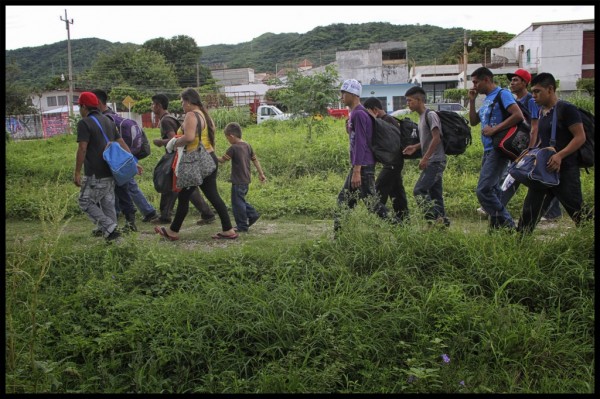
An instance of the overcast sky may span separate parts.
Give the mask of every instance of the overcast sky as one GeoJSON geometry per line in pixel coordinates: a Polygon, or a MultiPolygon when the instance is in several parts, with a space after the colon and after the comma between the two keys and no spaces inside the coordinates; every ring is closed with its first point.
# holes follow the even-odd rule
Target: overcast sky
{"type": "Polygon", "coordinates": [[[6,22],[5,49],[10,50],[56,43],[67,39],[65,16],[75,22],[69,25],[71,39],[98,38],[113,42],[142,44],[148,40],[160,37],[168,39],[180,35],[193,37],[199,47],[217,44],[235,44],[247,42],[265,33],[305,33],[317,27],[340,23],[388,22],[395,25],[426,24],[445,28],[460,27],[469,30],[492,30],[517,34],[528,28],[532,23],[590,19],[594,19],[594,6],[376,6],[143,6],[5,6],[6,22]]]}

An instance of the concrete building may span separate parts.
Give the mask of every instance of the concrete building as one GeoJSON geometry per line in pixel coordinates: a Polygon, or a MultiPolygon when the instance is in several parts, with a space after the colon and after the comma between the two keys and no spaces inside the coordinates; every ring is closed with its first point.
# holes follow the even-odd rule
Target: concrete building
{"type": "Polygon", "coordinates": [[[576,81],[581,78],[595,78],[595,26],[594,19],[589,20],[582,20],[532,23],[529,27],[499,48],[491,49],[491,67],[513,65],[512,69],[523,68],[529,71],[533,75],[542,72],[551,73],[560,83],[559,88],[564,95],[576,90],[576,81]]]}
{"type": "Polygon", "coordinates": [[[404,41],[391,41],[383,43],[372,43],[367,50],[340,51],[336,52],[336,62],[341,80],[352,78],[356,79],[363,84],[394,84],[407,83],[409,80],[407,57],[407,43],[404,41]]]}

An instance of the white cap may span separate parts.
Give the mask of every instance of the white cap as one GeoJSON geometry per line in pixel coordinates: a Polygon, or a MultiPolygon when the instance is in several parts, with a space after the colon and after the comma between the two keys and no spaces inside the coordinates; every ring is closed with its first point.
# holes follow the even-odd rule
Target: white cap
{"type": "Polygon", "coordinates": [[[359,82],[355,79],[349,79],[344,81],[341,87],[340,91],[345,91],[352,94],[357,96],[360,97],[362,92],[362,86],[360,82],[359,82]]]}

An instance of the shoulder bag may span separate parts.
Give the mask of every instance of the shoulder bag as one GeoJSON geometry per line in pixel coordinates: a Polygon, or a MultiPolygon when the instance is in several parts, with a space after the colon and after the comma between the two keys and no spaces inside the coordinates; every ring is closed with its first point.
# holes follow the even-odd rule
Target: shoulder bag
{"type": "Polygon", "coordinates": [[[198,149],[189,152],[184,149],[178,164],[176,172],[176,184],[177,188],[183,188],[193,186],[198,186],[202,184],[205,178],[211,174],[216,170],[216,166],[215,162],[204,146],[201,139],[201,123],[199,115],[195,112],[194,113],[198,121],[196,133],[199,138],[198,149]]]}
{"type": "MultiPolygon", "coordinates": [[[[506,157],[514,161],[522,152],[528,148],[530,137],[531,126],[526,119],[509,128],[505,129],[493,135],[492,140],[493,147],[502,153],[506,157]]],[[[499,101],[504,114],[505,109],[502,103],[501,96],[502,89],[498,94],[494,100],[492,107],[499,101]]],[[[523,112],[523,105],[517,100],[517,104],[523,112]]]]}
{"type": "Polygon", "coordinates": [[[552,126],[550,146],[541,148],[539,147],[526,149],[509,167],[508,173],[518,182],[532,189],[541,190],[556,186],[560,183],[559,175],[559,171],[548,171],[547,167],[547,163],[551,156],[556,153],[555,145],[557,114],[556,107],[553,112],[552,126]]]}
{"type": "Polygon", "coordinates": [[[104,137],[107,142],[107,146],[103,152],[103,159],[106,161],[110,168],[113,176],[117,185],[120,186],[130,181],[137,173],[137,162],[133,154],[123,149],[119,143],[111,142],[106,135],[101,125],[95,116],[91,115],[91,117],[99,127],[104,137]]]}

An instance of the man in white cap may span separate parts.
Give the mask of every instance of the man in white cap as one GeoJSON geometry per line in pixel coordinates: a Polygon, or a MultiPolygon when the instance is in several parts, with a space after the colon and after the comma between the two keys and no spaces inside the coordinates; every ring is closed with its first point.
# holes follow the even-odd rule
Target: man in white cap
{"type": "Polygon", "coordinates": [[[372,121],[367,111],[360,101],[362,86],[356,79],[349,79],[344,81],[341,87],[341,99],[345,106],[350,107],[350,114],[346,125],[346,129],[349,136],[349,143],[351,168],[337,199],[338,208],[334,220],[334,232],[338,231],[340,227],[340,211],[345,207],[351,209],[356,206],[358,199],[362,199],[370,211],[375,213],[382,218],[387,218],[387,209],[380,201],[376,193],[375,184],[375,160],[370,147],[373,130],[372,121]]]}

